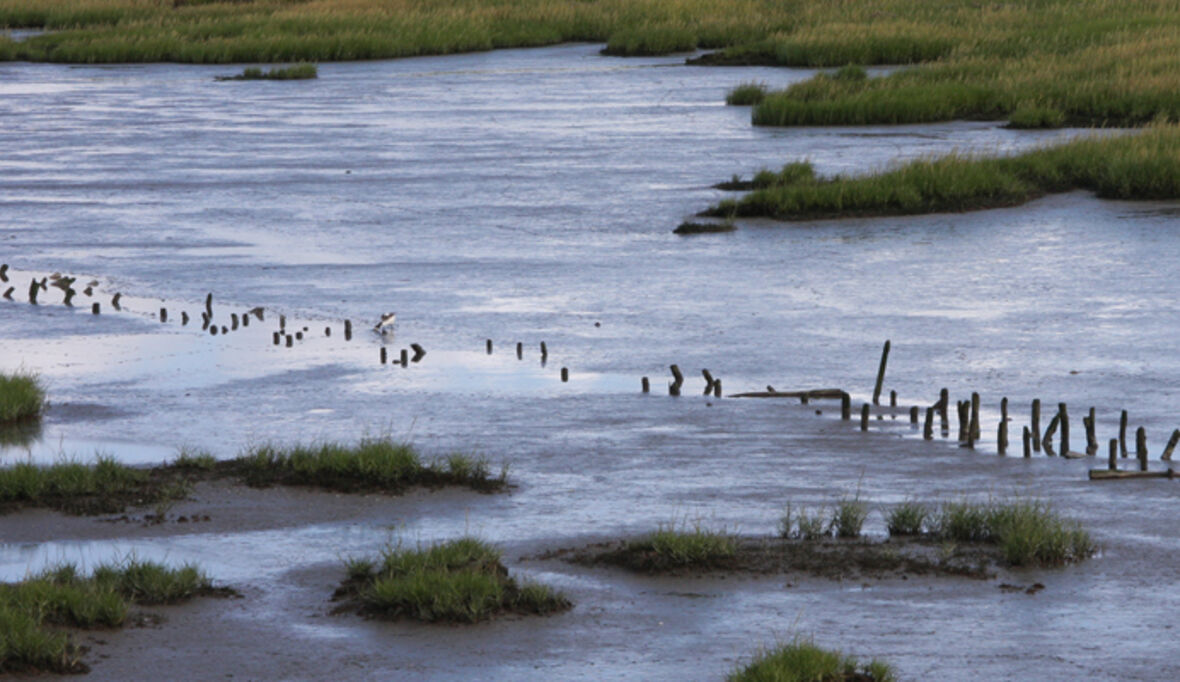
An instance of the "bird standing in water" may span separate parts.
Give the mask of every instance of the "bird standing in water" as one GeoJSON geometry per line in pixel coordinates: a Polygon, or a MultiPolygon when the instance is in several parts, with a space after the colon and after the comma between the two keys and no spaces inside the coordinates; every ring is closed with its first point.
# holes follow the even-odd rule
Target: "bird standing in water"
{"type": "Polygon", "coordinates": [[[374,330],[385,336],[393,333],[396,319],[396,312],[390,312],[382,315],[379,322],[375,325],[374,330]]]}

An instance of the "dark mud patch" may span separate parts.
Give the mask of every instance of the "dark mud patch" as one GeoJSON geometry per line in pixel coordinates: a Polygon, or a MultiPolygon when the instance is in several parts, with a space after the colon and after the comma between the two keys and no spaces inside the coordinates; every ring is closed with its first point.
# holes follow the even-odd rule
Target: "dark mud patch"
{"type": "Polygon", "coordinates": [[[906,579],[910,576],[963,577],[982,580],[994,577],[996,568],[1001,565],[1001,556],[994,547],[971,543],[944,544],[923,539],[891,539],[883,542],[862,540],[822,540],[814,541],[772,538],[740,538],[733,556],[713,559],[706,563],[687,566],[668,566],[658,555],[631,542],[621,541],[594,544],[581,548],[560,549],[535,557],[539,559],[557,558],[584,566],[614,566],[641,573],[680,576],[700,576],[719,573],[760,575],[803,574],[835,580],[876,579],[906,579]]]}

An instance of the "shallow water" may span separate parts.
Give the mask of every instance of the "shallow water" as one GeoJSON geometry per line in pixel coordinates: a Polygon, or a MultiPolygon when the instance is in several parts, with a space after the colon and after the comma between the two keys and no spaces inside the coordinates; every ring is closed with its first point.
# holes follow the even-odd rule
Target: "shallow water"
{"type": "MultiPolygon", "coordinates": [[[[742,81],[761,80],[776,86],[811,76],[808,70],[684,67],[679,58],[615,59],[579,45],[411,60],[322,65],[315,82],[214,82],[236,67],[0,65],[0,254],[21,302],[30,279],[57,271],[99,281],[100,316],[81,294],[69,310],[51,287],[38,306],[0,301],[0,365],[40,372],[53,401],[38,439],[0,450],[5,461],[110,453],[132,463],[159,462],[184,444],[231,457],[248,443],[395,434],[436,455],[458,448],[510,462],[516,493],[438,506],[398,525],[408,537],[432,541],[472,529],[508,548],[507,557],[694,519],[751,533],[771,533],[784,502],[823,504],[857,490],[874,503],[1020,492],[1041,495],[1088,524],[1107,550],[1083,567],[1018,575],[1050,586],[1037,596],[1008,595],[990,583],[883,583],[866,588],[822,582],[786,589],[782,579],[705,581],[706,600],[676,596],[691,589],[544,562],[519,566],[568,589],[580,604],[573,614],[536,626],[483,627],[454,637],[479,655],[398,628],[397,647],[426,647],[419,664],[434,677],[575,677],[677,679],[722,674],[757,644],[799,630],[827,645],[892,660],[905,677],[1021,677],[1033,661],[1045,679],[1170,678],[1171,615],[1180,601],[1167,586],[1180,540],[1174,523],[1177,488],[1171,481],[1086,483],[1087,460],[995,458],[994,433],[1000,397],[1011,398],[1016,452],[1031,398],[1071,405],[1073,449],[1084,448],[1083,410],[1096,406],[1100,443],[1113,435],[1121,408],[1146,429],[1155,455],[1174,427],[1180,378],[1176,315],[1177,203],[1108,203],[1081,193],[1050,197],[1023,207],[968,214],[782,224],[743,222],[735,233],[682,238],[670,233],[679,221],[727,195],[710,184],[807,157],[821,173],[858,173],[917,156],[951,151],[1009,152],[1076,133],[1009,131],[990,123],[772,130],[750,127],[748,108],[723,106],[725,91],[742,81]],[[841,387],[866,400],[884,339],[893,340],[887,382],[905,404],[930,404],[944,385],[960,400],[977,390],[984,401],[984,440],[973,454],[941,439],[925,444],[904,418],[877,420],[867,435],[840,420],[832,404],[702,398],[701,367],[722,378],[725,391],[841,387]],[[380,338],[366,329],[387,309],[399,312],[390,354],[417,341],[428,355],[407,368],[379,364],[380,338]],[[198,315],[211,291],[218,325],[260,304],[267,316],[225,336],[201,333],[198,315]],[[291,348],[271,343],[279,314],[306,337],[291,348]],[[662,396],[673,361],[689,375],[682,398],[662,396]],[[537,645],[496,648],[525,629],[537,645]],[[652,377],[653,395],[639,395],[639,377],[652,377]],[[121,313],[108,305],[115,291],[124,292],[121,313]],[[354,338],[344,341],[342,320],[353,320],[354,338]]],[[[388,525],[358,522],[259,532],[1,546],[0,574],[12,579],[46,561],[137,554],[201,561],[215,577],[283,594],[285,571],[380,547],[388,525]]],[[[349,619],[292,620],[290,628],[313,641],[385,642],[382,630],[349,619]]]]}

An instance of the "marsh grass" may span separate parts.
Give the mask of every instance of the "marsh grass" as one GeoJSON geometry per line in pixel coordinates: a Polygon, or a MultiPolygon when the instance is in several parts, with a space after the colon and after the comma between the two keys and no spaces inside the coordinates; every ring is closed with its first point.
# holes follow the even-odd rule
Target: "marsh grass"
{"type": "Polygon", "coordinates": [[[768,89],[766,83],[752,82],[746,82],[738,85],[727,94],[726,101],[727,105],[744,106],[755,105],[763,99],[768,89]]]}
{"type": "Polygon", "coordinates": [[[985,157],[957,153],[909,162],[869,175],[819,179],[800,170],[798,177],[756,179],[760,187],[738,200],[725,200],[703,213],[714,216],[765,216],[785,220],[799,220],[851,216],[867,216],[956,212],[1017,205],[1047,194],[1086,189],[1105,199],[1163,200],[1180,198],[1180,126],[1162,121],[1134,134],[1076,138],[1067,143],[1006,157],[985,157]]]}
{"type": "Polygon", "coordinates": [[[225,593],[214,588],[210,580],[194,566],[188,565],[175,569],[153,562],[143,562],[131,558],[122,562],[98,566],[91,577],[83,577],[74,564],[64,564],[18,583],[0,584],[0,672],[50,671],[60,673],[86,672],[87,668],[81,660],[82,651],[61,628],[95,629],[120,627],[125,622],[132,604],[155,604],[176,603],[197,596],[225,593]]]}
{"type": "Polygon", "coordinates": [[[483,491],[494,491],[506,486],[507,467],[502,468],[498,476],[493,476],[485,459],[460,453],[455,453],[425,465],[413,446],[386,438],[361,439],[357,444],[330,443],[308,446],[299,445],[288,447],[267,444],[254,447],[226,466],[251,486],[264,486],[277,484],[311,486],[348,492],[369,491],[398,492],[415,485],[431,486],[460,485],[483,491]]]}
{"type": "Polygon", "coordinates": [[[347,578],[335,597],[347,600],[347,608],[355,608],[367,615],[388,619],[406,618],[427,622],[448,622],[467,623],[483,621],[502,613],[514,613],[543,615],[568,609],[572,605],[564,596],[548,587],[534,583],[521,584],[509,576],[498,550],[475,538],[466,537],[424,548],[410,549],[394,546],[386,548],[378,560],[352,558],[346,561],[347,578]]]}
{"type": "Polygon", "coordinates": [[[1082,561],[1095,553],[1097,548],[1090,536],[1078,523],[1061,518],[1047,503],[1036,500],[1016,500],[983,504],[963,502],[944,503],[932,522],[932,534],[945,541],[990,543],[998,547],[1005,561],[1014,566],[1055,566],[1082,561]]]}
{"type": "Polygon", "coordinates": [[[44,389],[37,375],[23,372],[0,373],[0,426],[8,426],[40,418],[46,399],[44,389]]]}
{"type": "Polygon", "coordinates": [[[176,481],[166,481],[149,470],[133,468],[119,463],[109,456],[97,455],[93,464],[87,464],[74,460],[63,460],[47,467],[25,462],[0,468],[0,514],[24,507],[44,507],[76,514],[93,514],[118,512],[130,505],[156,504],[163,501],[182,498],[187,495],[187,488],[176,481]]]}
{"type": "Polygon", "coordinates": [[[852,498],[845,498],[840,500],[835,507],[831,522],[831,528],[839,538],[856,538],[860,536],[865,521],[868,515],[868,506],[856,496],[852,498]]]}
{"type": "Polygon", "coordinates": [[[318,67],[314,64],[303,63],[287,67],[277,67],[264,71],[258,67],[247,67],[240,75],[224,77],[218,77],[217,80],[291,80],[314,79],[318,77],[318,67]]]}
{"type": "Polygon", "coordinates": [[[917,501],[907,501],[892,508],[887,516],[886,523],[888,531],[891,536],[913,536],[920,535],[925,531],[927,522],[930,517],[930,509],[917,501]]]}
{"type": "Polygon", "coordinates": [[[650,572],[661,572],[679,569],[707,569],[724,567],[737,553],[738,539],[724,530],[711,530],[698,523],[693,525],[670,523],[659,526],[656,531],[624,544],[612,561],[635,570],[650,572]]]}
{"type": "Polygon", "coordinates": [[[709,222],[705,223],[688,221],[681,223],[678,227],[673,230],[673,233],[684,236],[689,235],[720,233],[732,232],[737,229],[736,224],[732,219],[727,217],[727,219],[721,222],[709,222]]]}
{"type": "Polygon", "coordinates": [[[749,664],[727,676],[728,682],[838,682],[842,681],[877,682],[892,682],[897,678],[889,665],[876,659],[862,665],[856,658],[835,651],[825,650],[806,640],[797,639],[792,642],[759,652],[749,664]]]}

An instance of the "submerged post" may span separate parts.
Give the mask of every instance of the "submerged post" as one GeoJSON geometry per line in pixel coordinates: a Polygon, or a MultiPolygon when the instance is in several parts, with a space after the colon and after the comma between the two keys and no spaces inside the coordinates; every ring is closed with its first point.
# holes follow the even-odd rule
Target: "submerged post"
{"type": "Polygon", "coordinates": [[[485,345],[486,353],[490,355],[493,353],[493,342],[490,338],[486,340],[485,345]]]}
{"type": "Polygon", "coordinates": [[[1049,423],[1042,440],[1042,447],[1047,456],[1055,456],[1052,446],[1052,438],[1055,433],[1060,422],[1060,413],[1053,416],[1049,423]]]}
{"type": "Polygon", "coordinates": [[[957,408],[959,423],[959,429],[958,440],[962,442],[966,441],[970,432],[969,415],[969,411],[970,405],[969,401],[957,401],[957,408]]]}
{"type": "Polygon", "coordinates": [[[380,357],[380,364],[387,364],[387,347],[382,346],[379,353],[380,357]]]}
{"type": "Polygon", "coordinates": [[[864,403],[862,406],[861,413],[860,430],[863,432],[868,430],[870,411],[870,407],[868,403],[864,403]]]}
{"type": "Polygon", "coordinates": [[[1040,399],[1033,399],[1031,409],[1031,430],[1039,438],[1034,438],[1032,443],[1034,451],[1039,452],[1041,448],[1039,437],[1041,432],[1040,426],[1041,403],[1040,399]]]}
{"type": "Polygon", "coordinates": [[[720,378],[714,379],[713,387],[714,391],[713,392],[715,398],[722,398],[722,383],[720,378]]]}
{"type": "Polygon", "coordinates": [[[546,344],[543,340],[540,344],[541,361],[543,365],[547,360],[548,353],[546,344]]]}
{"type": "Polygon", "coordinates": [[[884,344],[878,372],[872,400],[873,405],[879,404],[879,399],[883,384],[886,368],[888,356],[890,349],[890,341],[886,340],[884,344]]]}
{"type": "Polygon", "coordinates": [[[1008,424],[1006,420],[1001,419],[998,429],[997,439],[998,455],[1005,455],[1008,445],[1008,424]]]}
{"type": "Polygon", "coordinates": [[[189,316],[186,311],[182,311],[181,316],[182,326],[186,326],[189,321],[189,316]]]}

